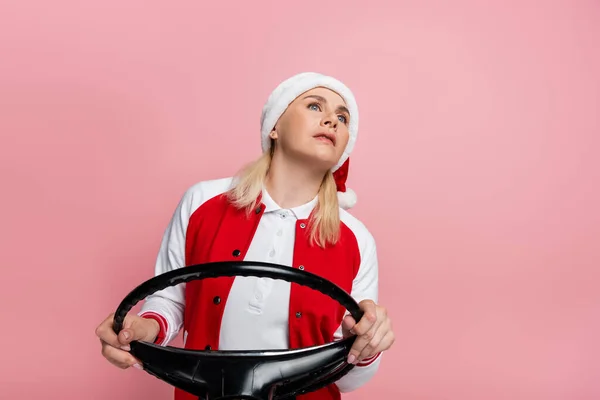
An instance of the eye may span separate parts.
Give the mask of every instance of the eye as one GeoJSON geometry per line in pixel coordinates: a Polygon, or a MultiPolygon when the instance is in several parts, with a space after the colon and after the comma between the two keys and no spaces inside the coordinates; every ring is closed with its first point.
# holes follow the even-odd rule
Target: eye
{"type": "Polygon", "coordinates": [[[342,123],[347,124],[347,120],[346,116],[342,115],[339,115],[338,118],[342,123]]]}
{"type": "Polygon", "coordinates": [[[320,105],[317,103],[313,103],[309,104],[308,108],[314,111],[320,111],[321,109],[320,105]]]}

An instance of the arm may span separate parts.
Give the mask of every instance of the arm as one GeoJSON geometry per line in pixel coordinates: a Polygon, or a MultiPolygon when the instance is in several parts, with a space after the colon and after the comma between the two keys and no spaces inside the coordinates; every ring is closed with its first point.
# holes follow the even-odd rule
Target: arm
{"type": "MultiPolygon", "coordinates": [[[[361,262],[359,270],[353,282],[351,296],[359,303],[364,300],[371,300],[377,303],[378,299],[378,263],[376,247],[374,239],[370,234],[365,242],[361,257],[361,262]]],[[[358,389],[369,381],[379,369],[381,358],[381,353],[378,353],[372,357],[359,361],[354,368],[346,375],[336,382],[336,384],[341,392],[349,392],[358,389]]],[[[341,324],[334,336],[334,340],[339,340],[343,338],[343,330],[341,324]]]]}
{"type": "MultiPolygon", "coordinates": [[[[183,316],[185,305],[185,282],[156,292],[146,298],[139,315],[146,318],[150,318],[159,322],[160,330],[155,343],[162,345],[166,345],[176,337],[183,324],[183,316]]],[[[181,199],[171,219],[163,236],[155,266],[155,276],[185,266],[185,252],[186,234],[189,217],[192,211],[192,193],[189,189],[181,199]]]]}

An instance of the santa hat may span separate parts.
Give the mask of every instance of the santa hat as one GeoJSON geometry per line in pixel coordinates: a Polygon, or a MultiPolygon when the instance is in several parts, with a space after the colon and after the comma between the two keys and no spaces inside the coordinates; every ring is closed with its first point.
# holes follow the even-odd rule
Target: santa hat
{"type": "Polygon", "coordinates": [[[330,89],[340,95],[344,100],[350,114],[350,119],[348,127],[349,133],[349,139],[345,149],[339,161],[332,169],[336,183],[339,203],[342,208],[349,209],[357,203],[357,197],[354,191],[346,187],[349,164],[349,157],[354,147],[357,138],[359,117],[357,103],[350,89],[338,80],[332,77],[312,72],[304,72],[291,77],[279,84],[271,94],[263,108],[261,119],[261,143],[263,152],[269,150],[271,141],[269,135],[280,117],[291,103],[299,96],[307,91],[317,87],[324,87],[330,89]]]}

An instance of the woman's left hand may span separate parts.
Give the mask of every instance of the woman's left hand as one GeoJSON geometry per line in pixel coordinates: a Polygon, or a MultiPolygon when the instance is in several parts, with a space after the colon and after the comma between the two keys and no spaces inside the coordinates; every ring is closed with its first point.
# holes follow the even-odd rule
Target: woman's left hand
{"type": "Polygon", "coordinates": [[[362,300],[359,305],[364,314],[357,324],[352,316],[348,315],[344,318],[342,326],[344,337],[354,335],[358,335],[349,354],[348,362],[355,364],[365,359],[371,358],[381,352],[390,348],[395,340],[391,321],[385,308],[376,304],[371,300],[362,300]]]}

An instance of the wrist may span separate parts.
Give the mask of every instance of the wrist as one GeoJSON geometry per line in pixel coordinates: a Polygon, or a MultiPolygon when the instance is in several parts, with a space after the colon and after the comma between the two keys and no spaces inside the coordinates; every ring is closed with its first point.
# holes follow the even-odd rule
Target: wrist
{"type": "Polygon", "coordinates": [[[167,332],[167,322],[165,318],[161,315],[154,312],[148,311],[141,314],[140,316],[150,323],[148,325],[152,337],[148,339],[150,341],[156,344],[163,344],[166,338],[167,332]]]}
{"type": "Polygon", "coordinates": [[[152,318],[144,318],[145,321],[148,326],[148,330],[149,334],[147,340],[147,341],[151,342],[155,342],[160,331],[160,325],[158,321],[156,319],[152,318]]]}

